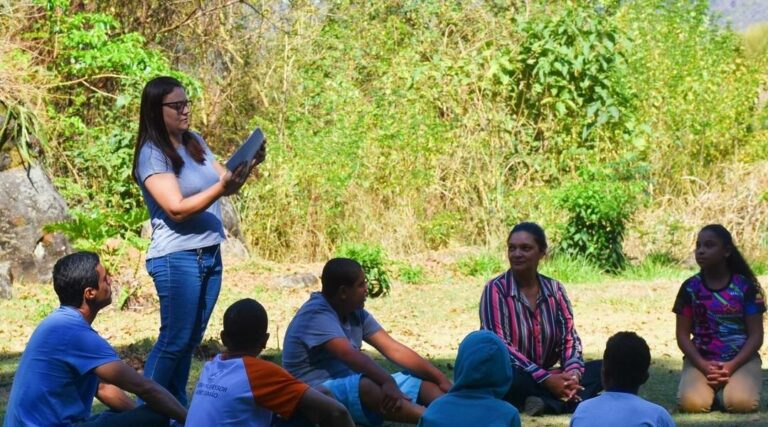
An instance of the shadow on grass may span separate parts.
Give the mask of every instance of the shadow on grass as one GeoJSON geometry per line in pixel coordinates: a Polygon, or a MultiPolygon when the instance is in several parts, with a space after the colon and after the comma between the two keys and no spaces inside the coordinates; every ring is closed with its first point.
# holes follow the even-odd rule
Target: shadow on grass
{"type": "MultiPolygon", "coordinates": [[[[678,426],[724,427],[729,426],[768,426],[768,395],[762,394],[760,409],[757,413],[741,415],[724,413],[717,411],[707,414],[678,414],[675,407],[675,399],[682,361],[669,358],[653,359],[650,379],[641,389],[641,396],[662,406],[669,410],[678,426]]],[[[4,416],[14,374],[21,356],[20,352],[0,354],[0,419],[4,416]]],[[[187,391],[191,396],[204,363],[222,349],[221,343],[212,339],[204,342],[197,348],[193,362],[187,391]]],[[[144,339],[125,346],[116,347],[117,352],[126,362],[137,370],[141,370],[148,354],[154,342],[149,339],[144,339]]],[[[568,426],[570,416],[556,416],[530,417],[523,415],[523,426],[568,426]]],[[[449,377],[453,377],[453,358],[430,358],[431,362],[449,377]]],[[[398,370],[397,366],[386,360],[376,352],[365,352],[387,369],[393,372],[398,370]]],[[[281,351],[268,348],[261,356],[265,359],[280,364],[281,351]]],[[[94,413],[104,409],[103,405],[96,402],[93,409],[94,413]]],[[[385,423],[389,427],[403,426],[405,424],[385,423]]],[[[764,383],[768,375],[768,371],[763,370],[764,383]]]]}

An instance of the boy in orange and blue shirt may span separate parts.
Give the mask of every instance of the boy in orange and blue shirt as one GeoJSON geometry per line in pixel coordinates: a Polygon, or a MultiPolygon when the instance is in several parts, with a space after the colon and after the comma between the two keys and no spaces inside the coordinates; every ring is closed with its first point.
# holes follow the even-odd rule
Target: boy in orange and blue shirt
{"type": "Polygon", "coordinates": [[[228,351],[218,355],[204,366],[189,409],[186,426],[245,426],[264,427],[272,425],[274,414],[279,414],[282,418],[289,419],[299,413],[309,420],[322,426],[354,426],[346,409],[339,403],[296,379],[276,364],[257,358],[265,347],[269,336],[267,332],[267,314],[262,305],[252,299],[243,299],[232,304],[226,311],[224,317],[224,328],[220,336],[228,351]]]}

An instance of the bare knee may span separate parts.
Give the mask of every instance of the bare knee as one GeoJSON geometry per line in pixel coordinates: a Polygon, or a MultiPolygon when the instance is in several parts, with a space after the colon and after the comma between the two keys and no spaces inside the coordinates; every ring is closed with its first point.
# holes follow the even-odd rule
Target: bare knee
{"type": "Polygon", "coordinates": [[[359,395],[361,403],[370,410],[376,412],[380,412],[380,407],[383,396],[380,386],[371,380],[365,377],[361,377],[359,384],[359,395]]]}
{"type": "Polygon", "coordinates": [[[418,397],[418,403],[422,405],[427,406],[433,401],[444,394],[437,384],[427,381],[422,381],[421,386],[419,390],[418,397]]]}

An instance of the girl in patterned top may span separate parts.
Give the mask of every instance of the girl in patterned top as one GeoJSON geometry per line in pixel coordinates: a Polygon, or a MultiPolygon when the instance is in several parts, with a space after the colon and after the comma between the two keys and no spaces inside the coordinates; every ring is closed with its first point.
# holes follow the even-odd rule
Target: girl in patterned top
{"type": "Polygon", "coordinates": [[[596,395],[601,389],[600,378],[601,365],[599,361],[584,363],[580,338],[575,329],[571,304],[561,283],[538,272],[539,263],[546,253],[547,245],[544,230],[536,223],[522,222],[513,227],[507,241],[510,269],[487,283],[483,292],[480,304],[481,328],[492,331],[502,339],[509,353],[510,362],[514,371],[513,382],[505,399],[529,415],[540,415],[544,413],[572,413],[579,401],[596,395]]]}
{"type": "Polygon", "coordinates": [[[761,373],[761,362],[758,351],[763,341],[763,314],[766,310],[762,289],[750,267],[735,245],[729,231],[720,224],[711,224],[702,228],[697,237],[695,257],[701,271],[683,283],[676,298],[673,310],[676,314],[676,337],[678,345],[684,354],[684,360],[678,392],[678,404],[683,412],[707,412],[711,409],[717,392],[722,390],[722,405],[729,412],[750,412],[758,410],[762,380],[761,373]]]}

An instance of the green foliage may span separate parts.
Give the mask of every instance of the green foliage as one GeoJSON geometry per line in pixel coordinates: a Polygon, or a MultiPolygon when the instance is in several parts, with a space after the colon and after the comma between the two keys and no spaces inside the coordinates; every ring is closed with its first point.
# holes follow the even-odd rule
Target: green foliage
{"type": "Polygon", "coordinates": [[[8,143],[12,143],[16,149],[23,163],[27,165],[33,160],[34,156],[33,152],[36,145],[45,146],[44,132],[39,119],[35,112],[29,107],[23,104],[9,100],[0,99],[0,151],[8,143]]]}
{"type": "Polygon", "coordinates": [[[755,98],[764,76],[759,63],[745,59],[742,40],[736,33],[718,26],[710,14],[708,1],[704,0],[686,1],[640,0],[626,3],[617,15],[617,22],[633,41],[633,47],[628,56],[628,81],[635,92],[643,95],[638,97],[638,117],[653,128],[653,149],[648,154],[654,180],[667,191],[674,192],[680,184],[678,177],[688,175],[705,176],[714,172],[712,165],[739,159],[750,161],[764,156],[763,143],[765,139],[754,129],[755,98]]]}
{"type": "Polygon", "coordinates": [[[632,45],[612,19],[600,12],[592,5],[586,3],[579,6],[567,5],[553,14],[536,14],[528,18],[520,15],[518,26],[523,37],[521,46],[515,51],[501,57],[494,65],[501,85],[509,91],[511,103],[518,116],[534,127],[534,143],[559,159],[561,168],[571,169],[590,153],[596,154],[598,159],[610,158],[620,147],[621,141],[630,141],[642,147],[643,141],[637,127],[633,104],[634,94],[626,81],[626,55],[632,45]]]}
{"type": "Polygon", "coordinates": [[[638,263],[628,265],[626,269],[621,273],[621,277],[633,280],[649,280],[662,278],[679,279],[686,277],[692,273],[683,268],[678,260],[676,260],[669,252],[653,252],[649,254],[638,263]]]}
{"type": "Polygon", "coordinates": [[[604,271],[598,267],[592,262],[582,257],[559,254],[552,255],[545,258],[539,268],[541,273],[547,276],[555,278],[563,283],[596,283],[604,281],[606,279],[604,271]]]}
{"type": "Polygon", "coordinates": [[[563,186],[557,193],[556,204],[568,212],[568,220],[563,229],[561,240],[557,248],[557,252],[573,257],[581,257],[607,271],[618,271],[625,265],[625,258],[622,248],[622,244],[628,221],[638,206],[643,189],[642,183],[636,181],[622,180],[620,176],[607,170],[595,170],[583,169],[578,179],[563,186]]]}
{"type": "Polygon", "coordinates": [[[0,151],[4,152],[11,148],[15,149],[20,163],[27,166],[38,157],[47,146],[47,141],[44,123],[44,112],[43,101],[46,95],[46,87],[49,82],[47,72],[35,62],[34,56],[30,53],[19,26],[23,24],[11,13],[4,11],[0,5],[0,68],[0,151]]]}
{"type": "Polygon", "coordinates": [[[424,269],[420,266],[416,265],[401,265],[398,271],[398,276],[400,280],[406,283],[411,284],[418,284],[424,282],[425,277],[424,273],[424,269]]]}
{"type": "Polygon", "coordinates": [[[496,254],[488,252],[482,252],[478,254],[473,254],[459,260],[456,266],[459,272],[467,276],[488,278],[505,270],[505,265],[500,258],[496,254]]]}
{"type": "Polygon", "coordinates": [[[336,252],[336,256],[354,259],[363,267],[369,286],[368,291],[368,295],[373,298],[387,295],[391,289],[389,274],[387,267],[388,261],[381,246],[362,243],[358,244],[354,243],[346,243],[341,245],[336,252]]]}
{"type": "MultiPolygon", "coordinates": [[[[644,177],[655,199],[674,199],[682,190],[680,176],[708,179],[731,162],[768,159],[768,111],[755,98],[767,80],[764,56],[745,53],[744,38],[714,25],[704,0],[677,3],[664,0],[602,1],[459,2],[391,0],[361,5],[357,2],[263,2],[247,6],[222,0],[203,2],[145,2],[140,10],[128,2],[40,0],[23,37],[31,43],[29,66],[44,66],[54,81],[48,87],[47,159],[58,187],[77,210],[71,232],[87,234],[93,247],[111,233],[126,240],[136,234],[145,209],[129,174],[140,89],[149,78],[162,73],[179,76],[196,102],[191,123],[209,140],[214,151],[223,156],[255,125],[262,126],[269,139],[269,154],[258,181],[252,179],[235,199],[248,243],[267,259],[325,259],[341,241],[379,242],[389,253],[410,253],[456,245],[496,245],[509,226],[525,218],[555,224],[562,214],[556,207],[568,205],[585,218],[591,205],[617,221],[623,216],[601,205],[596,188],[573,178],[582,165],[614,170],[616,161],[649,165],[644,177]],[[571,185],[591,202],[580,205],[573,198],[556,206],[549,195],[571,185]],[[189,70],[193,78],[174,70],[189,70]],[[179,26],[178,16],[190,17],[179,26]]],[[[619,229],[613,235],[613,257],[606,264],[617,265],[619,229]]],[[[626,190],[600,177],[611,195],[626,190]]]]}
{"type": "Polygon", "coordinates": [[[761,23],[753,24],[746,29],[743,34],[746,56],[753,58],[759,58],[768,56],[768,22],[763,22],[761,23]]]}
{"type": "Polygon", "coordinates": [[[445,211],[440,212],[429,220],[424,222],[421,226],[423,237],[428,247],[432,249],[439,249],[445,247],[449,244],[451,238],[458,233],[461,225],[460,216],[456,213],[445,211]]]}
{"type": "Polygon", "coordinates": [[[136,120],[133,112],[137,111],[143,85],[152,77],[163,74],[174,75],[187,84],[192,95],[199,91],[199,85],[185,75],[172,71],[168,61],[161,52],[148,48],[142,36],[136,33],[122,33],[119,22],[112,16],[102,13],[74,12],[67,1],[47,2],[48,10],[45,21],[39,23],[34,36],[58,46],[48,68],[65,83],[57,85],[49,105],[50,130],[57,143],[51,150],[52,163],[58,176],[54,182],[70,204],[78,207],[72,211],[72,223],[56,225],[52,228],[65,232],[74,242],[76,247],[93,250],[101,247],[107,238],[118,236],[130,244],[142,245],[134,239],[147,214],[138,188],[131,176],[136,120]]]}

